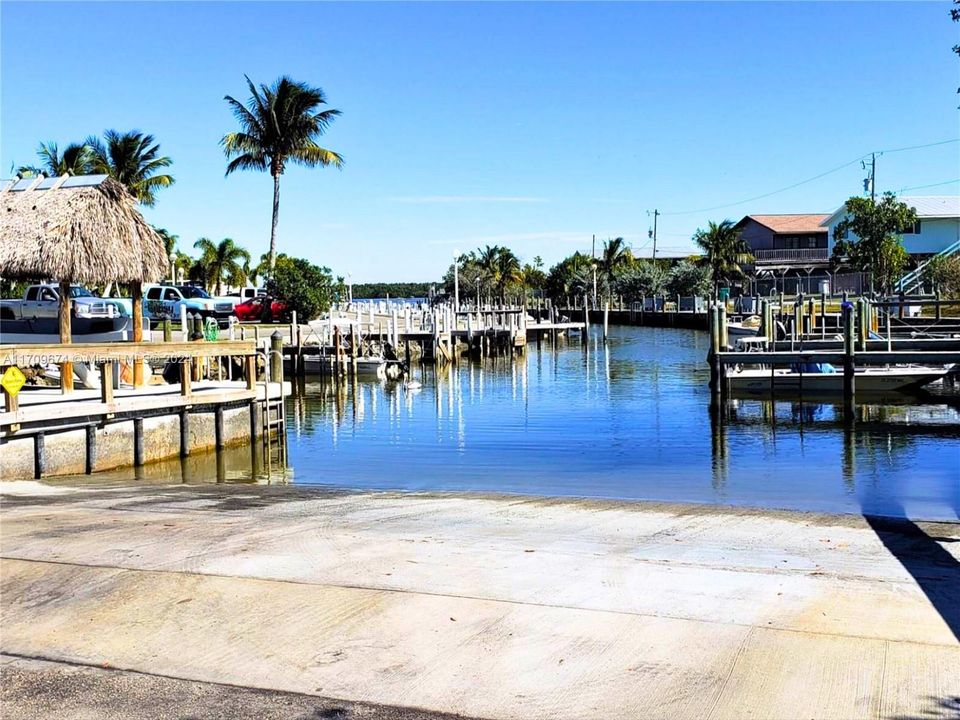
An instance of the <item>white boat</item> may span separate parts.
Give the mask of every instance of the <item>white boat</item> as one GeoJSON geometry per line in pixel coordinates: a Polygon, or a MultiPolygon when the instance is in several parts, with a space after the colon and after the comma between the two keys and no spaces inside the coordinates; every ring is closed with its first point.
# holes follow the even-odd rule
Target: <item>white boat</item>
{"type": "MultiPolygon", "coordinates": [[[[730,391],[751,394],[762,394],[771,392],[771,381],[775,392],[832,393],[843,393],[843,373],[834,370],[826,372],[807,372],[801,373],[791,369],[748,368],[738,369],[732,368],[728,371],[727,378],[730,391]]],[[[855,394],[868,393],[900,392],[919,388],[942,378],[948,373],[947,368],[899,366],[889,368],[871,367],[855,369],[855,394]]]]}
{"type": "MultiPolygon", "coordinates": [[[[128,316],[107,318],[71,318],[72,339],[73,343],[95,343],[125,341],[133,340],[133,319],[128,316]]],[[[56,344],[60,342],[58,318],[40,318],[32,320],[0,320],[0,344],[56,344]]],[[[143,340],[148,343],[152,338],[149,319],[143,318],[143,340]]]]}
{"type": "MultiPolygon", "coordinates": [[[[380,356],[367,356],[356,359],[356,368],[357,376],[362,378],[381,379],[386,378],[388,361],[380,356]]],[[[304,368],[306,372],[315,374],[329,371],[330,365],[330,356],[310,355],[304,355],[304,368]]]]}
{"type": "Polygon", "coordinates": [[[727,322],[727,335],[733,345],[737,339],[745,337],[753,337],[757,336],[760,328],[760,317],[755,315],[745,318],[740,322],[727,322]]]}

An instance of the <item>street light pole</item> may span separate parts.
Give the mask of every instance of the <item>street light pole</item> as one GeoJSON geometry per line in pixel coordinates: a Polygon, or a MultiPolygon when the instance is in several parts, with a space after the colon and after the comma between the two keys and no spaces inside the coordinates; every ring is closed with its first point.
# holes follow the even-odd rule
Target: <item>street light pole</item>
{"type": "Polygon", "coordinates": [[[172,284],[176,284],[177,280],[176,275],[176,256],[175,252],[171,252],[169,256],[170,266],[170,276],[172,284]]]}
{"type": "Polygon", "coordinates": [[[352,273],[348,272],[348,303],[353,303],[352,286],[352,273]]]}
{"type": "Polygon", "coordinates": [[[454,311],[455,313],[459,311],[459,251],[455,250],[454,253],[454,276],[455,284],[454,307],[454,311]]]}

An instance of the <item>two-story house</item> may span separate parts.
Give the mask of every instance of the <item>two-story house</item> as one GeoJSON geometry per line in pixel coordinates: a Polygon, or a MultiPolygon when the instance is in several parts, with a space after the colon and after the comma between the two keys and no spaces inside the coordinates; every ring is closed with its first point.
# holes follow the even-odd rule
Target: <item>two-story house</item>
{"type": "Polygon", "coordinates": [[[754,280],[753,292],[767,294],[772,291],[795,292],[818,292],[822,281],[829,278],[829,257],[830,249],[827,229],[823,224],[830,216],[826,214],[776,214],[772,215],[748,215],[737,223],[736,228],[750,248],[755,259],[752,269],[754,280]]]}
{"type": "MultiPolygon", "coordinates": [[[[914,208],[917,215],[917,221],[913,227],[905,229],[901,236],[904,247],[914,260],[921,261],[960,242],[960,196],[926,196],[922,197],[900,197],[900,201],[914,208]]],[[[831,253],[836,240],[836,227],[846,216],[846,205],[843,205],[831,215],[826,218],[823,224],[828,233],[828,247],[831,253]]]]}

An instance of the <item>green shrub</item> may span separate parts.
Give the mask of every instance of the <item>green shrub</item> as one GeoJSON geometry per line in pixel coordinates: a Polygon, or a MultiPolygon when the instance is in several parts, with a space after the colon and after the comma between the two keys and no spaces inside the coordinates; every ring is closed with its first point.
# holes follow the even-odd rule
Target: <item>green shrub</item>
{"type": "Polygon", "coordinates": [[[307,322],[318,317],[322,313],[329,309],[333,298],[333,279],[329,269],[317,266],[305,259],[288,257],[282,254],[277,257],[273,276],[265,283],[268,295],[286,304],[289,310],[296,311],[300,322],[307,322]]]}

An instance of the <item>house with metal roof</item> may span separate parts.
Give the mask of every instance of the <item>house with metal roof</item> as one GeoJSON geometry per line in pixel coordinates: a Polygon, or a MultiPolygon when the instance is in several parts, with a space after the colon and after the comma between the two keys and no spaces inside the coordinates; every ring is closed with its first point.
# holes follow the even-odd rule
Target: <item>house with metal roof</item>
{"type": "MultiPolygon", "coordinates": [[[[900,197],[899,200],[914,208],[918,219],[914,226],[906,229],[901,235],[904,246],[908,253],[918,260],[941,253],[960,242],[960,196],[923,196],[919,197],[900,197]]],[[[824,220],[822,224],[828,233],[829,242],[828,247],[831,252],[836,239],[836,226],[847,216],[845,204],[824,220]]]]}

